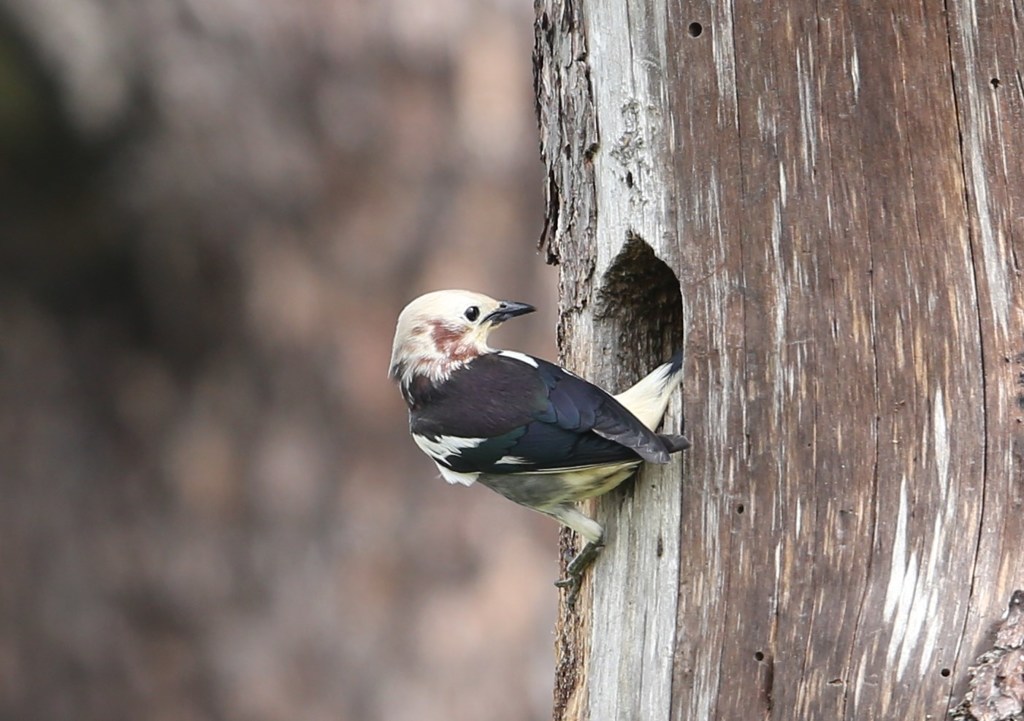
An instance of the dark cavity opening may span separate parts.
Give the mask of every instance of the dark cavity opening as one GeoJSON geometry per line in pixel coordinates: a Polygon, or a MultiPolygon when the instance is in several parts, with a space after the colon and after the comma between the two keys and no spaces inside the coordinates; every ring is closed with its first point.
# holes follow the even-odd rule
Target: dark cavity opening
{"type": "Polygon", "coordinates": [[[603,369],[607,376],[620,384],[632,383],[682,348],[684,327],[680,285],[677,277],[670,267],[656,256],[651,247],[639,236],[630,234],[623,248],[605,275],[603,285],[598,294],[595,310],[595,322],[607,331],[598,335],[607,345],[599,349],[605,362],[612,365],[603,369]]]}
{"type": "Polygon", "coordinates": [[[704,30],[700,22],[691,22],[688,27],[688,32],[690,36],[695,38],[700,36],[704,30]]]}

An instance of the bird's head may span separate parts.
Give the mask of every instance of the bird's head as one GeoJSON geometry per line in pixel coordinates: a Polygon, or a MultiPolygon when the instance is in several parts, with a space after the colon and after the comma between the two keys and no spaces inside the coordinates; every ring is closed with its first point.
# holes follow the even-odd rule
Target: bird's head
{"type": "Polygon", "coordinates": [[[409,303],[399,315],[393,346],[390,369],[390,375],[406,387],[415,375],[425,376],[435,382],[445,380],[452,371],[479,356],[492,351],[486,342],[491,331],[507,319],[535,311],[534,307],[524,303],[496,300],[485,295],[463,290],[442,290],[423,295],[409,303]]]}

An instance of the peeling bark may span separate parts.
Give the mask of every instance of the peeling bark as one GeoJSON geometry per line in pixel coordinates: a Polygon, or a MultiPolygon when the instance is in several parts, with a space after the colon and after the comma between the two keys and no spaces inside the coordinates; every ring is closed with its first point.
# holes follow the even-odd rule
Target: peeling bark
{"type": "Polygon", "coordinates": [[[971,679],[966,697],[953,714],[951,721],[1021,721],[1024,717],[1024,591],[1018,589],[1011,598],[1006,617],[997,630],[992,648],[978,658],[976,664],[968,669],[971,679]]]}

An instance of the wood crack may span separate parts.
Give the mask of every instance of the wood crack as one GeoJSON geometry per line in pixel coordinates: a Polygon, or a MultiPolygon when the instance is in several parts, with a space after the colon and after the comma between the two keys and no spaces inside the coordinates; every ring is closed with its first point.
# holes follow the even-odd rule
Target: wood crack
{"type": "MultiPolygon", "coordinates": [[[[977,245],[978,240],[972,223],[968,222],[967,231],[973,281],[975,317],[977,324],[979,362],[981,366],[982,402],[982,426],[983,430],[981,470],[982,486],[978,525],[975,531],[975,545],[969,586],[967,611],[963,616],[958,646],[954,656],[954,669],[964,668],[965,654],[969,654],[963,641],[968,632],[967,623],[971,616],[970,610],[977,604],[976,592],[988,495],[990,427],[989,411],[990,393],[987,382],[988,370],[986,363],[986,339],[981,311],[983,299],[980,294],[980,283],[983,272],[979,265],[977,245]]],[[[962,201],[967,217],[971,218],[970,175],[967,166],[967,150],[965,144],[964,111],[958,89],[956,64],[954,48],[954,30],[949,0],[945,0],[943,17],[945,23],[948,55],[950,90],[954,104],[962,189],[962,201]]],[[[946,706],[946,715],[950,713],[956,703],[955,690],[957,680],[955,675],[949,689],[946,706]]]]}

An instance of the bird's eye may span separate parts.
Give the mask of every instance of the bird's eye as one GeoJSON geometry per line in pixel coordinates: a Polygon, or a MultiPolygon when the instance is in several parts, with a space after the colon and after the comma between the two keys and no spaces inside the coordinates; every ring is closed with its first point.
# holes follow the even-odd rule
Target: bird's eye
{"type": "Polygon", "coordinates": [[[480,312],[478,307],[474,305],[467,308],[464,314],[467,319],[472,322],[476,321],[479,316],[480,312]]]}

